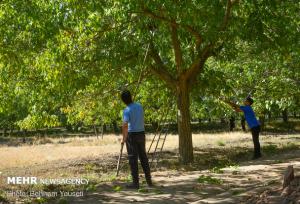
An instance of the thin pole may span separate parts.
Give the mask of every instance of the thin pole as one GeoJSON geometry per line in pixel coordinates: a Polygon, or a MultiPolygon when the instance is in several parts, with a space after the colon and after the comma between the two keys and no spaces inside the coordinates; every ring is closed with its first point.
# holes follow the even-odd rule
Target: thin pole
{"type": "Polygon", "coordinates": [[[119,174],[120,168],[120,163],[122,156],[124,144],[125,143],[121,143],[121,147],[119,156],[117,165],[117,169],[116,176],[120,175],[119,174]]]}

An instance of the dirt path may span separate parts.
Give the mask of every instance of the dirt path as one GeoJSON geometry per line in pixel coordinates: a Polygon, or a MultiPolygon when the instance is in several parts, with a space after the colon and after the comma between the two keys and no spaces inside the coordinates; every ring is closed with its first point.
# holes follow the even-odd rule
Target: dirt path
{"type": "Polygon", "coordinates": [[[277,189],[281,187],[282,174],[288,165],[294,165],[296,174],[300,172],[300,158],[287,160],[282,163],[275,163],[279,159],[285,159],[291,155],[281,155],[280,158],[276,157],[254,161],[245,162],[236,167],[225,168],[223,173],[218,174],[207,171],[178,172],[174,171],[162,172],[157,172],[153,175],[156,186],[155,188],[145,188],[145,193],[129,190],[124,187],[124,183],[110,183],[100,184],[95,192],[86,194],[83,198],[73,198],[70,203],[129,203],[133,202],[138,203],[194,203],[251,203],[250,199],[269,189],[277,189]],[[221,180],[223,184],[206,184],[200,183],[196,180],[202,175],[209,176],[221,180]],[[118,192],[114,192],[113,189],[117,184],[123,188],[118,192]]]}

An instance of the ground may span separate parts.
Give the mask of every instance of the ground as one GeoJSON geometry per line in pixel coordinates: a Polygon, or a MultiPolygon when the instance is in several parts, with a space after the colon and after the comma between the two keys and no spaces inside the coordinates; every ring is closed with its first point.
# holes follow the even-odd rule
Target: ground
{"type": "MultiPolygon", "coordinates": [[[[128,168],[125,157],[123,159],[120,177],[115,177],[116,162],[120,148],[119,137],[112,135],[106,135],[103,140],[92,137],[62,138],[57,139],[45,138],[21,145],[16,142],[2,144],[0,150],[0,190],[0,201],[16,202],[15,198],[6,197],[5,192],[14,189],[28,191],[32,190],[55,191],[84,191],[84,197],[67,197],[51,199],[22,197],[18,198],[19,202],[54,203],[127,203],[131,202],[144,203],[256,203],[262,193],[269,191],[275,192],[281,188],[282,175],[288,165],[294,165],[296,175],[299,170],[300,159],[299,154],[300,134],[262,134],[261,139],[264,156],[258,160],[251,160],[252,148],[250,133],[236,132],[230,133],[193,134],[195,158],[195,164],[187,166],[179,166],[177,151],[178,135],[169,135],[166,142],[166,147],[157,166],[152,165],[155,188],[147,188],[144,183],[139,191],[126,190],[125,185],[128,180],[128,168]],[[77,186],[68,185],[62,186],[14,186],[5,184],[7,176],[17,176],[35,176],[41,178],[86,178],[90,180],[89,185],[77,186]]],[[[278,203],[281,195],[274,194],[268,203],[278,203]]],[[[149,146],[152,135],[148,135],[147,147],[149,146]]]]}

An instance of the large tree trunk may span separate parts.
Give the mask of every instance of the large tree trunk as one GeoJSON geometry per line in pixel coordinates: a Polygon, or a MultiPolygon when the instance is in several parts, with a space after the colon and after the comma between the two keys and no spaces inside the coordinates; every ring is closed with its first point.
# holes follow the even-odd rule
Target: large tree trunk
{"type": "Polygon", "coordinates": [[[188,164],[193,162],[193,150],[192,137],[191,130],[190,117],[190,113],[189,106],[190,108],[189,99],[189,93],[188,88],[186,83],[180,83],[178,87],[177,94],[177,105],[178,109],[177,118],[178,122],[179,144],[180,161],[183,164],[188,164]]]}

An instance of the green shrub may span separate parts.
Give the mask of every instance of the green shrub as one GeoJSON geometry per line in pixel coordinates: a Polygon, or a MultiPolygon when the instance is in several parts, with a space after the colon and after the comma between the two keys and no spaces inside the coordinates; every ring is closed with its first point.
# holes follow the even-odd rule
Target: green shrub
{"type": "Polygon", "coordinates": [[[86,187],[86,191],[92,192],[97,190],[96,186],[94,184],[90,184],[86,187]]]}
{"type": "Polygon", "coordinates": [[[150,191],[148,189],[144,188],[140,188],[139,187],[138,192],[143,193],[148,193],[150,191]]]}
{"type": "Polygon", "coordinates": [[[212,173],[221,174],[225,172],[221,169],[223,167],[216,167],[218,166],[214,167],[210,170],[212,173]]]}
{"type": "Polygon", "coordinates": [[[218,146],[225,146],[225,142],[223,141],[217,141],[218,146]]]}
{"type": "Polygon", "coordinates": [[[118,186],[114,186],[113,189],[113,191],[118,192],[122,190],[122,187],[117,185],[118,186]]]}
{"type": "Polygon", "coordinates": [[[219,185],[223,183],[224,182],[220,179],[216,178],[214,178],[210,176],[201,175],[198,179],[198,183],[211,184],[215,184],[219,185]]]}

